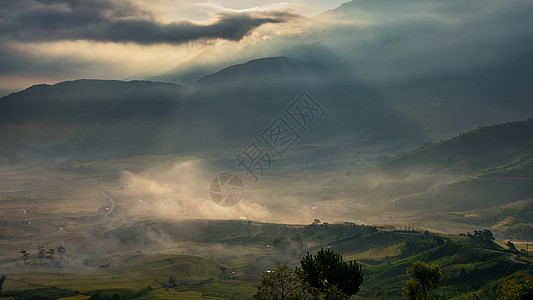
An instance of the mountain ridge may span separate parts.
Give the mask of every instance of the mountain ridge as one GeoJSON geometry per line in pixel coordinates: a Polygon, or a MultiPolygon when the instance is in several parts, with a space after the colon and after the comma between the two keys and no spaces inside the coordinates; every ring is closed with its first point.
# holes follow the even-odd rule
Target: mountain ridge
{"type": "Polygon", "coordinates": [[[389,169],[407,164],[415,160],[419,164],[433,164],[437,161],[436,170],[442,170],[467,160],[471,171],[480,171],[497,165],[509,163],[531,152],[533,155],[533,117],[522,121],[507,122],[507,123],[481,127],[460,134],[454,138],[436,143],[428,143],[426,146],[378,164],[383,169],[389,169]],[[446,155],[446,159],[442,159],[441,155],[446,155]]]}
{"type": "Polygon", "coordinates": [[[85,156],[107,158],[147,154],[158,154],[215,149],[253,138],[265,128],[301,91],[306,91],[328,110],[329,117],[306,136],[307,142],[331,140],[342,134],[358,140],[365,136],[374,136],[378,144],[388,142],[387,137],[399,140],[407,136],[417,136],[416,128],[409,127],[409,122],[382,105],[373,90],[349,74],[349,70],[336,66],[326,66],[285,57],[273,57],[254,60],[221,70],[190,86],[162,82],[103,80],[86,79],[62,82],[54,85],[36,85],[0,99],[0,137],[9,142],[5,147],[0,148],[0,162],[24,161],[28,158],[73,157],[85,156]],[[387,124],[396,124],[389,128],[387,124]],[[385,119],[387,123],[378,121],[385,119]]]}
{"type": "Polygon", "coordinates": [[[284,56],[277,56],[273,57],[268,57],[255,59],[242,63],[229,66],[218,71],[204,76],[195,82],[194,84],[200,84],[214,80],[218,77],[219,78],[237,73],[238,76],[243,73],[254,72],[259,72],[262,76],[266,74],[272,76],[272,73],[278,73],[280,67],[285,69],[290,68],[299,72],[314,71],[321,71],[330,69],[330,67],[319,63],[301,60],[284,56]]]}

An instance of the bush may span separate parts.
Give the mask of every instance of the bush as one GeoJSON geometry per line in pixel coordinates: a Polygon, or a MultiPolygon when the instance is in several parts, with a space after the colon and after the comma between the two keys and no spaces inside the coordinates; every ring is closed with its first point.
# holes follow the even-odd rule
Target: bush
{"type": "Polygon", "coordinates": [[[442,278],[442,274],[441,269],[439,265],[433,264],[429,267],[425,262],[419,261],[415,261],[411,266],[407,268],[407,273],[412,277],[407,281],[407,285],[403,289],[403,293],[406,298],[415,300],[422,299],[427,299],[427,294],[430,288],[436,287],[442,278]]]}
{"type": "Polygon", "coordinates": [[[342,256],[329,250],[322,249],[314,256],[308,253],[301,261],[301,269],[298,271],[302,279],[308,287],[313,288],[324,294],[341,292],[346,298],[358,292],[360,286],[363,281],[363,273],[361,265],[354,261],[344,262],[342,256]]]}
{"type": "Polygon", "coordinates": [[[533,299],[533,275],[530,274],[523,271],[519,271],[514,274],[509,278],[504,280],[504,281],[498,288],[498,299],[505,300],[512,300],[533,299]]]}

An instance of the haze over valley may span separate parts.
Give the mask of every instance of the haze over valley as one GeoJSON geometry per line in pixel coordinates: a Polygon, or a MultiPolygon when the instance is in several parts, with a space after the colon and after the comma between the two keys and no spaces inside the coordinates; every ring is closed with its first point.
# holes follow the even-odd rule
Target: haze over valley
{"type": "MultiPolygon", "coordinates": [[[[209,299],[261,299],[261,286],[278,266],[304,267],[304,255],[324,249],[340,254],[347,261],[358,261],[366,273],[359,289],[338,299],[410,298],[402,287],[409,277],[404,270],[419,260],[442,267],[442,280],[428,292],[438,299],[496,299],[515,276],[531,276],[529,245],[533,238],[533,94],[529,86],[533,46],[532,4],[527,1],[372,1],[368,0],[275,2],[218,0],[203,3],[175,1],[54,0],[27,0],[1,3],[0,20],[0,273],[0,299],[209,299]],[[481,242],[475,238],[489,230],[495,241],[481,242]]],[[[298,297],[310,297],[310,288],[298,297]]]]}

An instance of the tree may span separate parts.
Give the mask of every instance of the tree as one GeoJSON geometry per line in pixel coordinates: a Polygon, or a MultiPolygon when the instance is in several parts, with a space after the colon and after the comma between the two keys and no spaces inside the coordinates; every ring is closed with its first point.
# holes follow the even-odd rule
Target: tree
{"type": "Polygon", "coordinates": [[[0,277],[0,294],[2,291],[3,285],[6,278],[5,274],[4,276],[0,277]]]}
{"type": "Polygon", "coordinates": [[[518,271],[509,278],[505,279],[503,283],[499,285],[497,294],[499,300],[512,300],[533,299],[533,275],[523,271],[518,271]]]}
{"type": "Polygon", "coordinates": [[[511,242],[511,241],[507,241],[509,242],[505,245],[512,251],[516,251],[514,252],[518,251],[514,244],[514,243],[511,242]]]}
{"type": "Polygon", "coordinates": [[[430,288],[437,286],[439,282],[442,277],[441,269],[439,265],[433,264],[430,266],[424,262],[420,261],[415,261],[411,266],[407,268],[407,274],[411,275],[411,279],[407,280],[407,285],[403,289],[403,293],[406,299],[415,300],[428,299],[428,292],[430,288]]]}
{"type": "Polygon", "coordinates": [[[40,260],[41,265],[42,263],[42,259],[46,257],[46,249],[45,251],[44,246],[38,246],[38,257],[40,260]]]}
{"type": "Polygon", "coordinates": [[[343,296],[339,298],[346,298],[358,292],[360,286],[363,281],[363,274],[362,267],[355,261],[344,262],[342,256],[330,250],[321,249],[315,256],[308,253],[301,261],[301,269],[298,270],[299,275],[304,283],[311,289],[316,289],[321,293],[326,295],[331,294],[337,294],[340,292],[343,296]]]}
{"type": "Polygon", "coordinates": [[[58,253],[60,257],[62,257],[66,251],[66,250],[61,243],[59,247],[57,247],[57,253],[58,253]]]}
{"type": "Polygon", "coordinates": [[[255,295],[254,294],[255,299],[301,299],[303,293],[302,286],[298,277],[295,272],[291,270],[287,265],[279,265],[274,270],[265,272],[262,277],[260,282],[258,285],[258,289],[255,295]]]}
{"type": "Polygon", "coordinates": [[[54,254],[55,254],[55,250],[52,248],[50,249],[45,253],[47,254],[46,257],[47,258],[50,260],[50,264],[52,262],[54,254]]]}
{"type": "Polygon", "coordinates": [[[20,251],[18,252],[22,254],[23,261],[23,265],[26,265],[27,264],[27,260],[29,256],[29,253],[23,249],[20,251]]]}
{"type": "Polygon", "coordinates": [[[468,231],[467,236],[475,243],[488,246],[493,246],[495,237],[494,239],[493,233],[489,230],[477,231],[479,230],[474,230],[473,234],[469,233],[468,231]]]}

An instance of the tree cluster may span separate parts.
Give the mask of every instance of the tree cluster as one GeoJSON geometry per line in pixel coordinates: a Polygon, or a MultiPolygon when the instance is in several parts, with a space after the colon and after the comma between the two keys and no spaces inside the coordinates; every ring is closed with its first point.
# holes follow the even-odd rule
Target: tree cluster
{"type": "MultiPolygon", "coordinates": [[[[41,265],[43,263],[43,259],[48,259],[51,263],[55,257],[56,253],[57,254],[61,257],[65,254],[66,250],[63,246],[64,245],[61,245],[56,248],[49,248],[48,250],[43,246],[38,246],[37,249],[37,257],[38,259],[39,257],[41,265]]],[[[27,262],[30,256],[30,253],[24,249],[21,249],[19,252],[22,256],[23,261],[24,265],[28,264],[27,262]]]]}
{"type": "Polygon", "coordinates": [[[494,246],[494,241],[495,239],[491,230],[484,230],[482,231],[474,230],[473,234],[469,232],[467,233],[467,237],[471,239],[474,243],[487,246],[494,246]]]}
{"type": "MultiPolygon", "coordinates": [[[[286,265],[280,265],[273,270],[265,272],[258,285],[258,289],[255,295],[255,299],[294,300],[308,299],[333,300],[345,300],[358,292],[363,281],[363,271],[361,265],[354,261],[344,262],[342,256],[330,250],[321,249],[316,255],[308,254],[300,262],[301,267],[293,270],[286,265]]],[[[437,287],[442,277],[441,267],[435,264],[430,266],[424,262],[416,261],[407,270],[407,274],[412,275],[402,290],[406,299],[417,300],[429,299],[429,293],[430,289],[437,287]]]]}
{"type": "Polygon", "coordinates": [[[316,255],[308,254],[300,261],[301,267],[292,270],[286,265],[280,265],[271,271],[265,272],[258,285],[258,289],[255,295],[255,299],[347,299],[352,295],[359,291],[359,287],[363,281],[363,271],[361,265],[354,261],[344,262],[342,256],[330,250],[321,249],[316,255]]]}

